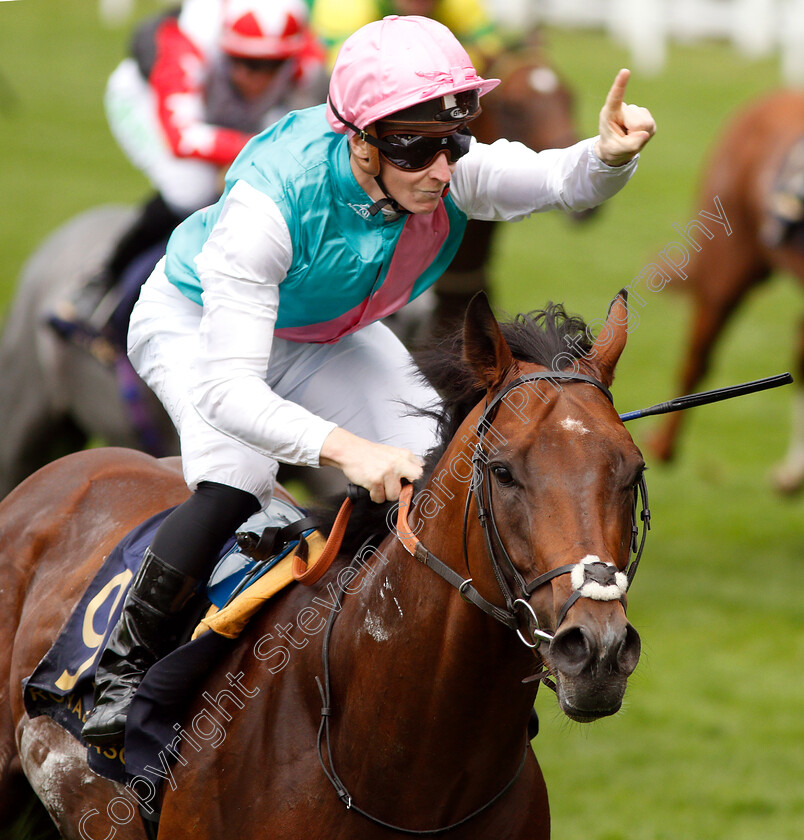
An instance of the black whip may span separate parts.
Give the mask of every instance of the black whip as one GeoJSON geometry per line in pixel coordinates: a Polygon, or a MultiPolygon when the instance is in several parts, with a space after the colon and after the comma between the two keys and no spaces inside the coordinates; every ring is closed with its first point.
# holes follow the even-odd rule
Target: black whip
{"type": "Polygon", "coordinates": [[[744,383],[679,397],[647,408],[624,413],[619,416],[624,422],[642,417],[667,413],[707,404],[789,384],[794,381],[792,375],[788,372],[744,383]]]}

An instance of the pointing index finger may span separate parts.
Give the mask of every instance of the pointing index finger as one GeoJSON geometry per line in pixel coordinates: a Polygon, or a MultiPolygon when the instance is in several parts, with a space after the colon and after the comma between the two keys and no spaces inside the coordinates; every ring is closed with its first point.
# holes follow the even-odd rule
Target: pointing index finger
{"type": "Polygon", "coordinates": [[[622,68],[618,73],[606,97],[605,107],[611,111],[617,111],[623,103],[626,88],[630,75],[630,70],[626,68],[622,68]]]}

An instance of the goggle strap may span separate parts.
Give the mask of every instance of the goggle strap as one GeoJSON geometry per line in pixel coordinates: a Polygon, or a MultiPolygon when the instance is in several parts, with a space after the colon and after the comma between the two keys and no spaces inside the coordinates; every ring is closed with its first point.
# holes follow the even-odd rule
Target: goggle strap
{"type": "Polygon", "coordinates": [[[366,129],[361,129],[341,116],[330,97],[328,96],[328,103],[333,113],[338,120],[357,135],[360,139],[381,150],[386,152],[393,151],[393,148],[388,144],[369,134],[366,129]]]}

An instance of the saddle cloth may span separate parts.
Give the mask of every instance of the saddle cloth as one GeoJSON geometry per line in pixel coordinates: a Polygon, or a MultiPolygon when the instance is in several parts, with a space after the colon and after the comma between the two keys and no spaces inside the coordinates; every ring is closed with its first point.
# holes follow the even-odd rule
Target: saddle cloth
{"type": "MultiPolygon", "coordinates": [[[[211,607],[196,629],[192,639],[169,654],[148,672],[134,700],[127,724],[126,749],[114,747],[102,749],[87,745],[89,766],[98,774],[122,783],[143,771],[157,783],[163,780],[152,764],[156,746],[163,747],[184,706],[192,697],[192,688],[209,671],[210,665],[236,639],[251,617],[267,599],[293,581],[291,567],[299,539],[281,543],[281,537],[299,527],[308,547],[307,565],[314,564],[325,541],[318,532],[306,527],[305,511],[279,499],[273,499],[269,507],[247,520],[225,547],[206,589],[211,607]],[[278,548],[257,563],[241,546],[260,544],[264,555],[266,541],[259,538],[268,533],[281,536],[278,548]]],[[[162,512],[133,529],[111,552],[81,598],[52,647],[23,684],[25,709],[30,717],[48,715],[81,742],[81,729],[93,705],[95,671],[100,654],[119,616],[128,587],[158,526],[171,509],[162,512]]]]}

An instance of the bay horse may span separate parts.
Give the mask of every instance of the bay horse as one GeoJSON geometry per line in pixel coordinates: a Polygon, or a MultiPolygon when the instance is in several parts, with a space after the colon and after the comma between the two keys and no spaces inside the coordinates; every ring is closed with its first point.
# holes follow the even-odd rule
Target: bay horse
{"type": "MultiPolygon", "coordinates": [[[[59,455],[82,448],[90,440],[101,440],[108,445],[137,448],[157,456],[178,454],[178,440],[166,414],[122,356],[109,364],[60,339],[46,323],[56,304],[97,271],[131,217],[131,210],[117,205],[92,208],[69,221],[46,239],[24,266],[0,341],[0,455],[0,498],[32,472],[59,455]]],[[[504,135],[538,149],[567,145],[575,141],[571,92],[536,47],[510,54],[499,71],[503,79],[477,122],[478,131],[488,142],[504,135]]],[[[438,285],[438,306],[430,322],[431,301],[421,300],[427,324],[457,324],[472,293],[486,287],[495,223],[473,221],[451,268],[438,285]]],[[[415,309],[394,327],[403,339],[412,340],[421,326],[420,309],[415,309]]]]}
{"type": "MultiPolygon", "coordinates": [[[[407,515],[366,503],[362,523],[354,515],[351,544],[314,588],[292,584],[252,619],[237,643],[208,669],[186,712],[171,783],[166,785],[158,837],[361,840],[446,831],[457,840],[546,840],[550,834],[545,779],[528,741],[527,726],[540,680],[555,679],[558,706],[572,720],[587,722],[618,712],[640,652],[639,636],[625,615],[625,591],[633,573],[635,488],[640,484],[644,461],[613,406],[608,389],[626,340],[627,304],[619,295],[600,334],[592,343],[582,321],[554,307],[500,326],[482,294],[467,310],[463,338],[452,355],[441,348],[422,367],[444,391],[441,437],[407,515]],[[238,677],[240,704],[226,703],[224,734],[214,746],[189,725],[208,700],[233,687],[223,675],[238,677]]],[[[160,460],[133,450],[95,448],[67,456],[37,471],[0,502],[0,821],[20,811],[25,786],[42,802],[64,840],[144,838],[131,789],[88,772],[84,748],[48,717],[27,717],[20,687],[48,649],[104,557],[131,527],[188,495],[174,459],[160,460]]]]}
{"type": "MultiPolygon", "coordinates": [[[[730,235],[694,236],[696,244],[688,247],[689,261],[682,267],[687,279],[673,281],[668,289],[678,289],[692,297],[693,309],[686,351],[678,376],[678,393],[691,393],[705,375],[723,330],[750,290],[762,284],[773,272],[787,272],[804,283],[804,242],[801,216],[787,235],[774,234],[776,196],[786,185],[778,180],[786,169],[788,178],[804,179],[804,160],[790,163],[790,157],[804,137],[804,94],[799,91],[777,91],[745,106],[729,121],[711,151],[701,179],[697,207],[710,211],[718,198],[730,229],[730,235]]],[[[800,391],[794,398],[794,420],[787,457],[774,469],[773,480],[778,491],[794,492],[804,487],[804,396],[800,391]]],[[[684,412],[670,413],[647,443],[652,453],[666,462],[676,454],[684,412]]],[[[804,324],[802,320],[795,354],[799,384],[804,376],[804,324]]]]}

